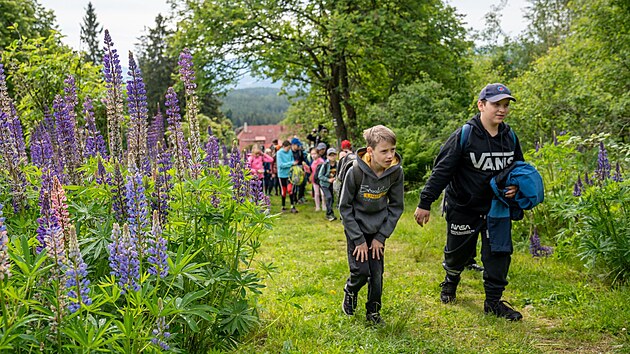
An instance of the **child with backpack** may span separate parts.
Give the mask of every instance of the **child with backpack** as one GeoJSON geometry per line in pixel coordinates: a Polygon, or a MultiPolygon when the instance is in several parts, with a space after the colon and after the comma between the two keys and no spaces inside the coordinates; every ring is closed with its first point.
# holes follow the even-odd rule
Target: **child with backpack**
{"type": "MultiPolygon", "coordinates": [[[[446,274],[441,286],[440,300],[444,303],[453,303],[456,299],[456,291],[463,271],[475,254],[478,237],[482,235],[481,257],[484,267],[483,275],[485,295],[484,312],[512,321],[522,320],[522,314],[517,311],[506,301],[501,299],[505,288],[508,283],[507,277],[511,259],[511,250],[495,250],[491,238],[494,224],[490,220],[494,194],[490,184],[491,180],[516,162],[524,160],[520,144],[514,133],[504,120],[509,112],[510,101],[516,101],[507,87],[499,83],[486,85],[481,91],[477,103],[479,113],[472,118],[461,128],[452,133],[440,151],[435,161],[433,171],[420,195],[420,200],[414,216],[420,227],[429,222],[431,205],[445,189],[447,232],[447,237],[442,266],[446,274]]],[[[504,197],[510,199],[514,198],[518,190],[517,186],[506,186],[504,197]]],[[[499,233],[511,243],[510,225],[499,233]]]]}
{"type": "Polygon", "coordinates": [[[315,211],[320,211],[322,206],[325,210],[325,201],[323,193],[319,184],[318,174],[320,170],[324,163],[324,159],[318,154],[317,148],[314,147],[310,149],[310,154],[312,159],[311,168],[312,172],[310,176],[310,181],[313,187],[313,194],[315,202],[315,211]]]}
{"type": "Polygon", "coordinates": [[[337,219],[334,214],[333,207],[334,198],[332,185],[335,179],[337,171],[337,164],[336,162],[337,152],[335,148],[329,148],[327,151],[327,160],[325,161],[318,174],[319,182],[322,191],[323,191],[326,203],[326,220],[333,221],[337,219]]]}
{"type": "Polygon", "coordinates": [[[357,157],[350,165],[343,180],[339,210],[341,215],[347,242],[347,252],[350,274],[345,284],[342,310],[347,315],[354,315],[357,305],[358,293],[364,285],[368,284],[368,293],[366,305],[366,319],[369,323],[380,325],[384,323],[380,315],[383,284],[384,254],[386,239],[390,237],[404,209],[402,158],[396,151],[396,137],[393,131],[381,124],[363,131],[363,136],[368,146],[357,150],[357,157]]]}

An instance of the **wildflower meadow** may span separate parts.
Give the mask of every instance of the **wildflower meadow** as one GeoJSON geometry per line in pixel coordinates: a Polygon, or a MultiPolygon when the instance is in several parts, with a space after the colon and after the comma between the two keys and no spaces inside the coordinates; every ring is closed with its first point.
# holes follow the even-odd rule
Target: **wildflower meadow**
{"type": "Polygon", "coordinates": [[[258,316],[253,295],[259,294],[262,287],[261,275],[252,269],[260,244],[259,235],[270,226],[269,201],[262,191],[262,182],[249,177],[243,155],[230,146],[221,148],[219,140],[209,132],[207,142],[201,142],[197,119],[198,107],[194,72],[189,51],[183,49],[179,62],[179,76],[184,87],[184,97],[179,97],[171,87],[166,94],[166,110],[149,119],[148,115],[145,84],[134,58],[130,53],[125,83],[119,56],[110,35],[106,30],[103,61],[107,134],[102,134],[96,123],[93,101],[89,96],[79,103],[75,79],[68,75],[51,108],[40,113],[45,117],[25,133],[14,102],[8,93],[5,68],[0,63],[0,135],[2,170],[0,189],[0,304],[2,308],[0,350],[13,353],[42,352],[50,353],[109,352],[129,353],[170,351],[205,352],[209,349],[228,349],[257,324],[258,316]],[[188,139],[184,135],[181,122],[185,118],[188,124],[188,139]],[[180,99],[185,101],[185,115],[180,110],[180,99]]]}

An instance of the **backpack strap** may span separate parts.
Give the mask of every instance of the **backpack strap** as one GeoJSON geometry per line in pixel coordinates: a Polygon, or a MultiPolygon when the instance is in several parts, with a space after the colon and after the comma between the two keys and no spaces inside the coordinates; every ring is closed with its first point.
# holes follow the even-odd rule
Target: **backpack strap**
{"type": "Polygon", "coordinates": [[[466,123],[462,126],[461,132],[460,139],[459,145],[460,143],[460,147],[463,151],[465,145],[467,142],[472,130],[472,126],[470,124],[466,123]]]}
{"type": "MultiPolygon", "coordinates": [[[[460,143],[460,148],[463,150],[468,140],[471,133],[473,127],[470,124],[466,123],[462,126],[461,132],[460,139],[459,145],[460,143]]],[[[516,136],[514,130],[505,123],[506,125],[510,130],[510,134],[512,138],[514,144],[516,145],[516,136]]]]}

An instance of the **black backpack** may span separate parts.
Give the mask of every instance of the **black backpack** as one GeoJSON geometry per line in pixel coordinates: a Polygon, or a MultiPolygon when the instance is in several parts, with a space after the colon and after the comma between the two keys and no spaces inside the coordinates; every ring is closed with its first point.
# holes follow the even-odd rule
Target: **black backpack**
{"type": "MultiPolygon", "coordinates": [[[[352,171],[354,179],[355,189],[356,193],[358,193],[360,189],[363,178],[363,172],[360,167],[358,161],[355,156],[351,163],[345,164],[348,166],[345,171],[346,173],[351,165],[353,167],[352,171]]],[[[388,176],[389,180],[388,186],[389,184],[390,188],[392,184],[392,180],[395,181],[399,178],[400,174],[402,171],[402,166],[398,166],[394,167],[396,169],[393,173],[388,176]]]]}
{"type": "Polygon", "coordinates": [[[338,173],[336,174],[335,181],[333,185],[333,189],[338,193],[343,185],[343,182],[349,168],[352,164],[357,158],[356,153],[349,153],[338,161],[337,165],[337,169],[338,173]]]}

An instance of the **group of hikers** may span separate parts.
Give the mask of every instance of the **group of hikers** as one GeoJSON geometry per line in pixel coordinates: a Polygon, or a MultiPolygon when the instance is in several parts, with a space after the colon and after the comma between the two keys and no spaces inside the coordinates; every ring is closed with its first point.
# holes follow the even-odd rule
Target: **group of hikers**
{"type": "MultiPolygon", "coordinates": [[[[472,267],[483,272],[483,285],[485,293],[484,312],[512,321],[522,320],[523,315],[501,298],[506,286],[512,251],[511,220],[522,218],[522,211],[536,204],[524,206],[534,193],[542,202],[542,182],[519,181],[521,174],[514,173],[516,167],[532,174],[524,160],[519,141],[516,135],[504,121],[509,111],[510,102],[517,101],[505,85],[497,83],[485,86],[479,94],[477,102],[478,113],[462,126],[454,131],[443,145],[435,161],[432,172],[420,195],[414,218],[421,227],[429,223],[431,206],[445,190],[443,209],[447,224],[443,264],[445,278],[441,284],[440,301],[446,304],[456,302],[456,293],[463,271],[472,267]],[[481,235],[481,257],[483,268],[474,262],[479,235],[481,235]],[[507,204],[507,214],[500,208],[507,204]]],[[[369,323],[384,324],[381,315],[385,245],[403,212],[404,206],[402,157],[396,152],[396,136],[392,130],[382,125],[377,125],[362,132],[367,146],[353,151],[349,140],[341,144],[340,162],[336,149],[317,137],[308,155],[303,151],[301,141],[297,138],[283,142],[275,155],[277,170],[271,168],[270,175],[276,174],[281,188],[282,210],[285,211],[285,196],[289,193],[291,212],[297,213],[296,205],[303,199],[306,178],[298,184],[291,183],[291,169],[300,165],[312,184],[316,210],[326,210],[328,220],[335,220],[333,203],[335,194],[334,185],[339,185],[339,198],[338,207],[347,242],[347,252],[350,274],[344,287],[343,313],[350,316],[355,314],[359,291],[367,284],[366,318],[369,323]]],[[[267,154],[263,163],[271,163],[273,154],[267,154]]],[[[267,168],[263,168],[263,178],[267,181],[267,168]]]]}

